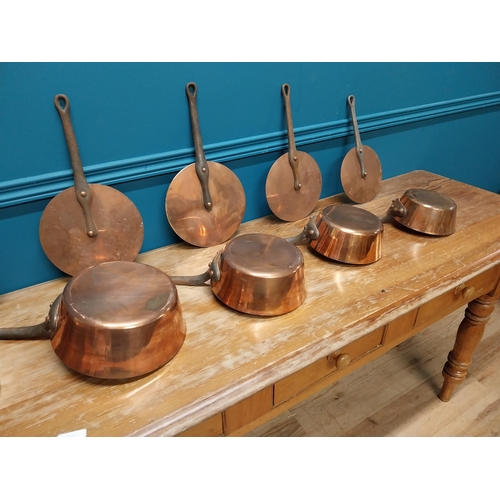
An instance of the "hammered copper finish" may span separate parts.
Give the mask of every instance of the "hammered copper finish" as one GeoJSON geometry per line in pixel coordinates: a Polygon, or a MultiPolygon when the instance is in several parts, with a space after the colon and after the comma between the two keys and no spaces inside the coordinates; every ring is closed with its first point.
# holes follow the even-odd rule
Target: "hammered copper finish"
{"type": "Polygon", "coordinates": [[[65,190],[50,201],[42,215],[39,227],[39,235],[42,248],[49,259],[54,265],[67,274],[73,276],[87,267],[104,262],[125,260],[132,261],[136,258],[142,246],[144,235],[143,221],[139,212],[131,200],[119,191],[111,187],[95,184],[89,185],[86,181],[71,120],[69,99],[63,93],[55,96],[54,103],[60,116],[70,157],[74,180],[74,186],[65,190]]]}
{"type": "Polygon", "coordinates": [[[226,246],[220,257],[220,280],[211,283],[213,292],[221,302],[234,309],[244,313],[262,316],[274,316],[290,312],[300,306],[305,300],[307,293],[305,284],[303,255],[295,245],[281,238],[271,235],[250,233],[238,236],[231,240],[226,246]]]}
{"type": "Polygon", "coordinates": [[[184,342],[186,330],[180,304],[175,286],[166,274],[154,267],[134,262],[108,262],[85,270],[68,282],[63,292],[60,306],[59,325],[51,340],[54,352],[68,368],[91,377],[106,379],[125,379],[144,375],[161,367],[175,356],[184,342]]]}
{"type": "Polygon", "coordinates": [[[266,197],[270,208],[275,215],[284,221],[294,221],[304,218],[313,211],[320,197],[322,186],[322,176],[318,165],[312,156],[304,152],[296,151],[290,99],[290,88],[288,84],[283,84],[282,90],[285,106],[289,149],[288,153],[283,155],[274,163],[269,172],[266,181],[266,197]]]}
{"type": "Polygon", "coordinates": [[[349,205],[329,205],[317,216],[316,223],[319,233],[319,238],[310,241],[309,246],[325,257],[341,262],[351,264],[368,264],[373,263],[380,259],[382,255],[383,224],[377,216],[363,209],[349,205]]]}
{"type": "Polygon", "coordinates": [[[374,150],[368,146],[362,144],[358,126],[355,108],[355,99],[354,95],[349,95],[347,100],[352,118],[353,127],[355,138],[355,147],[350,150],[346,155],[341,166],[341,182],[346,195],[353,201],[357,203],[364,203],[373,200],[379,192],[381,188],[382,173],[380,160],[374,150]]]}
{"type": "Polygon", "coordinates": [[[236,231],[240,225],[244,214],[246,201],[243,187],[236,174],[225,166],[217,162],[207,161],[210,173],[208,184],[212,200],[212,209],[209,211],[204,208],[202,188],[196,173],[195,164],[191,164],[180,171],[171,182],[167,192],[165,203],[166,214],[171,226],[177,235],[186,242],[199,247],[207,247],[214,246],[228,240],[236,231]]]}
{"type": "Polygon", "coordinates": [[[404,215],[397,214],[393,215],[394,219],[401,224],[406,227],[416,231],[431,235],[445,236],[455,233],[456,223],[457,206],[454,200],[438,192],[425,189],[408,189],[401,197],[399,201],[404,208],[404,215]]]}

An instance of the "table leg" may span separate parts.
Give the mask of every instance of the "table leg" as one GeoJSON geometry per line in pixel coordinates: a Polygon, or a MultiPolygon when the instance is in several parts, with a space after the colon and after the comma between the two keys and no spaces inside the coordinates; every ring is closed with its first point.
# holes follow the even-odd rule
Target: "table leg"
{"type": "Polygon", "coordinates": [[[472,356],[482,337],[486,325],[495,307],[498,297],[497,293],[491,291],[491,294],[484,295],[469,303],[465,312],[465,316],[458,329],[454,346],[443,369],[444,382],[439,395],[440,399],[445,402],[449,401],[456,385],[462,382],[465,378],[472,361],[472,356]]]}

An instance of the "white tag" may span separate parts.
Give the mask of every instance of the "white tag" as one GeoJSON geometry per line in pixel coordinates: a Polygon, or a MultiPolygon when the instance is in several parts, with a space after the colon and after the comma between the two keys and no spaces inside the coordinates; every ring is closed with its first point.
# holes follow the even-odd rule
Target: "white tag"
{"type": "Polygon", "coordinates": [[[86,437],[86,429],[79,429],[81,430],[77,430],[66,433],[59,434],[57,437],[86,437]]]}

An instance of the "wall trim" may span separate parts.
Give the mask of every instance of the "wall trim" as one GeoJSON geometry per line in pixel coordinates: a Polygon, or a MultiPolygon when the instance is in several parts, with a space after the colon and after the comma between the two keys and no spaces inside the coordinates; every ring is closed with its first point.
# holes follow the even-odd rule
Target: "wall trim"
{"type": "MultiPolygon", "coordinates": [[[[175,174],[187,165],[194,162],[194,148],[184,149],[84,167],[88,182],[109,185],[132,181],[167,174],[175,174]]],[[[492,107],[500,105],[500,91],[446,101],[405,108],[357,117],[361,133],[389,128],[492,107]]],[[[73,185],[72,171],[68,170],[13,180],[0,183],[0,208],[53,197],[63,190],[73,185]]],[[[204,145],[204,150],[207,160],[222,162],[252,157],[272,152],[285,152],[288,148],[287,132],[283,130],[278,132],[244,138],[236,140],[204,145]]],[[[305,145],[319,143],[352,135],[351,119],[345,119],[293,129],[297,148],[305,145]]]]}

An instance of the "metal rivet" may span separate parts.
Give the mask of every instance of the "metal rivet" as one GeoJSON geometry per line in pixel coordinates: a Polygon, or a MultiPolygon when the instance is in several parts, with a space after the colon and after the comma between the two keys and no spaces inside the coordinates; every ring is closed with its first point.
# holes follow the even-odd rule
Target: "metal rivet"
{"type": "Polygon", "coordinates": [[[81,194],[80,192],[81,197],[86,197],[87,193],[85,191],[81,191],[81,194]]]}

